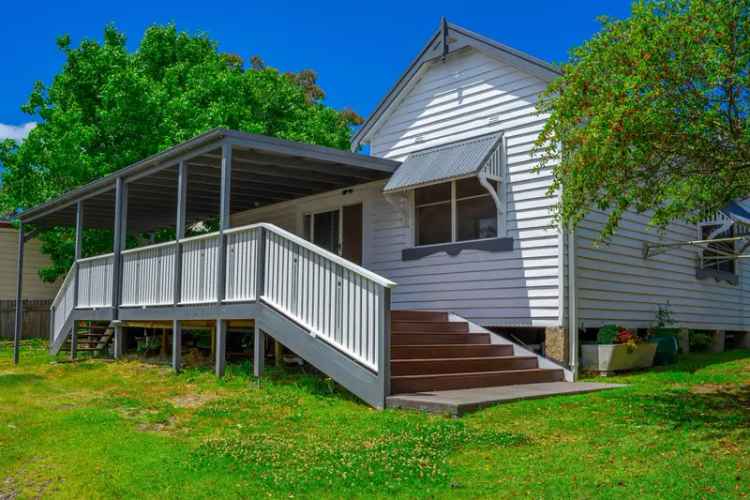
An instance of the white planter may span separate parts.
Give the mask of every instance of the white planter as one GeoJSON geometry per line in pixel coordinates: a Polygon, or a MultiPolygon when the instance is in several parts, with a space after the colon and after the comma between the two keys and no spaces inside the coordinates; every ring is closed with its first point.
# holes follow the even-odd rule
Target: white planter
{"type": "Polygon", "coordinates": [[[593,371],[606,375],[613,372],[648,368],[652,366],[657,347],[656,343],[642,343],[637,345],[635,349],[629,351],[628,346],[624,344],[582,344],[581,365],[584,370],[593,371]]]}

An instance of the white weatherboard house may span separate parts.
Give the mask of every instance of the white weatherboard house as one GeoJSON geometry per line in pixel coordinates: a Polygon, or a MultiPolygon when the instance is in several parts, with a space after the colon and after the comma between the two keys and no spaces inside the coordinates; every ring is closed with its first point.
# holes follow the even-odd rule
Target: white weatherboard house
{"type": "Polygon", "coordinates": [[[37,227],[67,225],[115,228],[114,253],[77,260],[52,307],[51,350],[56,353],[67,341],[73,354],[80,348],[78,321],[101,321],[106,332],[88,347],[100,350],[114,336],[114,355],[121,356],[127,326],[141,321],[162,322],[172,328],[173,364],[179,370],[182,332],[196,321],[215,322],[216,373],[223,374],[227,332],[235,321],[251,321],[255,328],[255,372],[262,373],[266,338],[270,336],[374,406],[385,406],[389,395],[407,392],[519,384],[572,379],[576,369],[579,330],[613,322],[636,328],[653,324],[658,306],[669,302],[679,327],[744,331],[750,329],[750,308],[746,307],[746,265],[704,258],[723,249],[691,246],[649,247],[645,242],[702,240],[732,226],[724,214],[702,226],[673,224],[662,237],[647,228],[647,216],[627,215],[609,246],[593,246],[605,215],[593,212],[573,234],[562,234],[551,220],[556,198],[547,194],[552,179],[549,171],[536,172],[532,146],[546,119],[535,110],[539,95],[559,73],[547,63],[445,21],[353,138],[353,151],[369,144],[369,156],[226,130],[214,130],[21,214],[22,223],[37,227]],[[177,227],[177,241],[125,250],[125,234],[164,227],[177,227]],[[547,358],[489,330],[520,334],[531,329],[544,334],[547,358]],[[185,238],[186,226],[219,214],[220,232],[185,238]]]}

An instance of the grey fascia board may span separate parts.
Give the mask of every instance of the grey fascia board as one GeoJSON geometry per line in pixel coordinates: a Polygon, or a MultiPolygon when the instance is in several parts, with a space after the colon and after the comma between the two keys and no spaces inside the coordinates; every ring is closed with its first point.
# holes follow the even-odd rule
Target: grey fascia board
{"type": "Polygon", "coordinates": [[[398,161],[362,155],[334,148],[309,144],[292,142],[272,137],[236,131],[227,131],[227,137],[236,141],[231,142],[241,147],[261,150],[265,152],[280,154],[331,163],[342,164],[351,167],[358,167],[381,171],[387,173],[392,173],[400,165],[398,161]]]}
{"type": "MultiPolygon", "coordinates": [[[[455,24],[448,23],[448,29],[468,39],[468,43],[450,50],[450,54],[469,46],[494,58],[502,60],[507,63],[523,69],[546,82],[550,82],[562,74],[554,65],[543,60],[473,32],[455,24]]],[[[439,59],[443,55],[439,54],[433,57],[425,58],[430,47],[440,35],[440,30],[438,30],[402,75],[396,83],[380,101],[373,112],[352,138],[352,148],[356,149],[370,132],[372,128],[396,99],[409,82],[416,74],[421,66],[435,59],[439,59]]]]}
{"type": "Polygon", "coordinates": [[[114,188],[117,177],[130,177],[139,173],[155,164],[167,161],[174,156],[182,154],[215,140],[221,139],[227,131],[223,129],[213,129],[192,139],[174,146],[166,150],[146,158],[89,183],[65,193],[59,197],[18,214],[17,218],[24,222],[28,222],[54,211],[64,208],[74,202],[114,188]]]}
{"type": "MultiPolygon", "coordinates": [[[[548,62],[527,53],[501,43],[457,25],[449,23],[449,28],[467,37],[475,40],[481,43],[522,60],[543,70],[542,74],[546,76],[546,80],[550,81],[562,75],[561,71],[556,67],[548,62]]],[[[479,49],[479,46],[474,47],[479,49]]]]}

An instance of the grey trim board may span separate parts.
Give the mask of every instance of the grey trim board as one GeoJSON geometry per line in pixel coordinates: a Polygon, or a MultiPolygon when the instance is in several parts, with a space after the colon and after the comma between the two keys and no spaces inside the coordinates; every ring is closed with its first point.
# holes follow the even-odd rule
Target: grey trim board
{"type": "Polygon", "coordinates": [[[439,244],[402,249],[402,261],[408,261],[417,260],[438,253],[445,253],[451,256],[459,255],[464,250],[477,250],[495,253],[513,251],[514,245],[514,239],[510,237],[496,238],[439,244]]]}

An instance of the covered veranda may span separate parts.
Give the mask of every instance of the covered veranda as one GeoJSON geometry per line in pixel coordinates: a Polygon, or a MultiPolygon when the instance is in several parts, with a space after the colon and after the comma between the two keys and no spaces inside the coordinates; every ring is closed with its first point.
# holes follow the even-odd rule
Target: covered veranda
{"type": "MultiPolygon", "coordinates": [[[[294,250],[294,264],[308,254],[311,265],[323,261],[341,277],[348,273],[374,290],[387,282],[353,264],[324,253],[295,236],[271,227],[231,228],[230,215],[268,205],[388,178],[399,167],[399,162],[360,155],[346,151],[217,128],[19,214],[19,232],[17,298],[13,360],[18,363],[22,324],[21,294],[24,243],[37,232],[54,227],[75,227],[75,262],[56,299],[59,309],[52,312],[50,341],[55,341],[55,332],[65,325],[63,310],[75,319],[75,310],[85,309],[88,318],[111,322],[115,327],[115,356],[122,348],[120,321],[132,320],[166,320],[174,323],[173,365],[179,370],[179,344],[181,321],[192,319],[217,319],[216,374],[223,374],[224,360],[221,350],[226,328],[224,320],[238,317],[237,303],[258,299],[269,277],[263,275],[257,262],[249,263],[233,258],[236,250],[253,247],[253,259],[262,259],[268,252],[263,245],[294,250]],[[84,258],[83,231],[88,228],[113,230],[112,253],[84,258]],[[140,248],[128,248],[128,235],[141,235],[162,229],[174,229],[174,241],[140,248]],[[219,228],[215,233],[189,238],[185,232],[196,223],[211,221],[219,228]],[[232,277],[246,274],[244,264],[254,271],[251,284],[232,277]]],[[[373,353],[351,352],[370,366],[377,357],[373,353]]],[[[293,316],[306,314],[295,301],[293,316]]],[[[330,339],[338,347],[349,348],[342,339],[330,339]]],[[[283,294],[283,290],[269,290],[266,295],[283,294]]]]}

